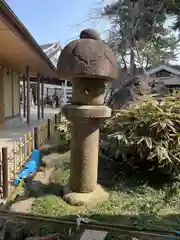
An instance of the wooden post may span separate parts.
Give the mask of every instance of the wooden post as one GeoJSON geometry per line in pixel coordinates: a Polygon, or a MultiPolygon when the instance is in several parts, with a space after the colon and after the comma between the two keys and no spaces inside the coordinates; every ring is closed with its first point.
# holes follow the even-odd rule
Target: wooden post
{"type": "Polygon", "coordinates": [[[26,115],[26,79],[24,74],[23,79],[23,116],[25,119],[26,115]]]}
{"type": "Polygon", "coordinates": [[[30,125],[30,78],[29,71],[29,67],[26,67],[26,74],[27,88],[27,118],[26,121],[27,119],[27,124],[30,125]]]}
{"type": "Polygon", "coordinates": [[[52,138],[51,137],[51,119],[48,119],[48,139],[52,138]]]}
{"type": "Polygon", "coordinates": [[[40,94],[40,80],[41,78],[39,74],[37,77],[38,78],[37,81],[37,117],[39,121],[40,119],[40,107],[41,109],[40,105],[41,107],[40,94]]]}
{"type": "Polygon", "coordinates": [[[54,117],[55,117],[55,128],[54,126],[55,132],[57,130],[58,120],[58,115],[56,113],[54,117]]]}
{"type": "MultiPolygon", "coordinates": [[[[18,74],[18,80],[19,80],[18,85],[19,85],[19,96],[21,95],[21,85],[20,85],[20,82],[21,82],[21,74],[20,73],[18,74]]],[[[21,100],[19,99],[19,113],[22,118],[22,114],[21,114],[21,100]]],[[[22,98],[23,98],[23,95],[22,95],[22,98]]],[[[23,94],[23,93],[22,93],[23,94]]]]}
{"type": "Polygon", "coordinates": [[[8,172],[9,174],[8,164],[9,166],[8,161],[8,148],[6,147],[7,148],[2,148],[2,162],[3,178],[3,198],[7,198],[8,196],[9,179],[9,175],[8,172]]]}
{"type": "Polygon", "coordinates": [[[62,111],[61,109],[59,115],[60,113],[60,124],[62,122],[63,114],[62,115],[62,111]]]}
{"type": "Polygon", "coordinates": [[[0,67],[0,127],[2,127],[4,123],[5,117],[5,100],[4,85],[5,68],[4,67],[0,67]]]}
{"type": "Polygon", "coordinates": [[[11,98],[12,102],[12,116],[16,115],[14,113],[14,77],[13,79],[14,75],[14,73],[15,72],[11,71],[11,96],[12,100],[11,98]]]}
{"type": "Polygon", "coordinates": [[[58,114],[58,124],[60,124],[61,120],[60,111],[58,114]]]}
{"type": "Polygon", "coordinates": [[[39,138],[38,133],[39,135],[38,127],[34,127],[34,149],[39,149],[39,138]]]}
{"type": "Polygon", "coordinates": [[[64,99],[65,103],[67,103],[67,99],[68,101],[67,96],[67,80],[65,80],[64,87],[64,99]]]}
{"type": "Polygon", "coordinates": [[[44,85],[43,78],[41,78],[41,116],[43,120],[44,118],[44,85]]]}
{"type": "Polygon", "coordinates": [[[59,125],[61,123],[62,119],[62,114],[60,110],[59,115],[59,125]]]}

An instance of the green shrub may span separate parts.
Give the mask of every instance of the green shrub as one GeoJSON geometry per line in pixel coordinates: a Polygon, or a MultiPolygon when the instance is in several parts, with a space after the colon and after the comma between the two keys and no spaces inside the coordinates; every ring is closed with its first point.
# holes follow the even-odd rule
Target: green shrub
{"type": "Polygon", "coordinates": [[[59,135],[61,142],[66,146],[64,147],[68,150],[70,148],[71,136],[71,123],[67,120],[64,118],[63,118],[62,122],[61,122],[57,128],[57,130],[59,131],[59,135]]]}
{"type": "Polygon", "coordinates": [[[101,148],[111,157],[127,164],[134,169],[140,168],[150,171],[159,170],[166,174],[180,174],[180,105],[180,95],[178,95],[164,97],[161,101],[149,96],[143,97],[133,104],[127,109],[118,111],[115,116],[108,120],[102,128],[103,136],[103,141],[101,141],[101,148]]]}

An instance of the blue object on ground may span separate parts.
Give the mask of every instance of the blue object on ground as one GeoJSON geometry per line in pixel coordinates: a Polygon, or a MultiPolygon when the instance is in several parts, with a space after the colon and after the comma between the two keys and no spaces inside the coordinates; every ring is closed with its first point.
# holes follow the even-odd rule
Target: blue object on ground
{"type": "Polygon", "coordinates": [[[28,160],[24,167],[17,176],[15,180],[13,182],[14,185],[17,186],[21,180],[25,179],[26,178],[31,174],[36,173],[37,170],[40,164],[40,151],[38,149],[34,149],[32,152],[30,159],[28,160]]]}

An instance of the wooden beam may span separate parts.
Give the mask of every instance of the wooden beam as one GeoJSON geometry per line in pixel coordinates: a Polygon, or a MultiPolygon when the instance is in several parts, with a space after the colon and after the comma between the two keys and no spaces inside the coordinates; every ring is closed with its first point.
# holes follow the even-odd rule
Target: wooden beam
{"type": "MultiPolygon", "coordinates": [[[[43,78],[44,80],[44,84],[48,84],[62,86],[65,81],[63,80],[57,79],[59,78],[52,78],[54,79],[50,78],[52,79],[47,78],[43,78]]],[[[33,82],[37,82],[37,77],[33,76],[31,76],[31,81],[33,82]]],[[[68,82],[69,85],[67,86],[73,86],[71,85],[70,85],[68,82]]]]}
{"type": "Polygon", "coordinates": [[[30,125],[30,78],[29,71],[29,67],[26,67],[26,74],[27,88],[27,119],[26,120],[28,125],[30,125]]]}
{"type": "Polygon", "coordinates": [[[26,78],[24,74],[23,79],[23,117],[26,118],[26,78]]]}
{"type": "Polygon", "coordinates": [[[42,77],[41,79],[41,116],[43,120],[44,118],[44,81],[42,77]]]}
{"type": "Polygon", "coordinates": [[[40,107],[41,109],[40,105],[41,107],[40,93],[40,83],[41,77],[38,73],[37,82],[37,117],[39,121],[40,119],[40,107]]]}

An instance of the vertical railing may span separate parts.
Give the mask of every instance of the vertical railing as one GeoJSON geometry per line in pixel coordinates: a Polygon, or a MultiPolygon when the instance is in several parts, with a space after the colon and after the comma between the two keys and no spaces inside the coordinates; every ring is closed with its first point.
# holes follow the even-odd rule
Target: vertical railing
{"type": "Polygon", "coordinates": [[[2,174],[3,172],[2,176],[3,186],[2,184],[3,188],[3,198],[7,198],[9,193],[9,173],[8,158],[8,148],[2,148],[2,174]]]}
{"type": "Polygon", "coordinates": [[[3,198],[7,198],[7,197],[10,192],[10,186],[12,182],[16,177],[18,173],[23,167],[26,161],[30,158],[31,154],[34,149],[41,149],[46,140],[49,140],[53,134],[57,131],[57,127],[60,123],[61,121],[61,117],[60,113],[55,115],[53,119],[49,119],[48,118],[47,123],[43,123],[38,126],[39,127],[34,127],[33,131],[31,132],[26,133],[23,137],[21,137],[19,141],[15,141],[14,140],[12,149],[9,152],[9,148],[7,147],[2,148],[0,166],[0,186],[2,190],[2,194],[3,198]]]}

